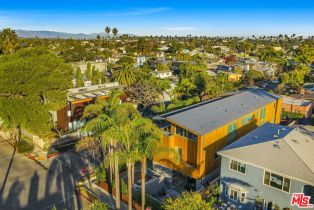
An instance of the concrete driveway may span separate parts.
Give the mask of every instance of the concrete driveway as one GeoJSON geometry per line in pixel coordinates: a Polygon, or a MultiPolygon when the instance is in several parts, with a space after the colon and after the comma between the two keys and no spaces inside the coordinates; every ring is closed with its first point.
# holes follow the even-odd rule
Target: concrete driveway
{"type": "Polygon", "coordinates": [[[16,152],[13,147],[4,140],[0,139],[0,210],[32,210],[51,209],[54,205],[58,209],[65,209],[69,210],[76,209],[82,209],[86,204],[85,202],[75,195],[75,189],[74,191],[75,182],[80,176],[80,168],[85,165],[83,158],[72,152],[67,152],[59,156],[39,164],[23,155],[16,152]]]}

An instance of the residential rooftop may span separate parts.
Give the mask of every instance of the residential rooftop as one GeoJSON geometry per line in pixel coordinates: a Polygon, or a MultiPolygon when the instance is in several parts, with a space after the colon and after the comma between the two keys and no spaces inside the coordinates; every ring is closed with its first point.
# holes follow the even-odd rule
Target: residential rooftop
{"type": "Polygon", "coordinates": [[[283,103],[296,106],[307,106],[311,104],[313,103],[309,100],[302,99],[292,98],[294,97],[283,96],[283,103]]]}
{"type": "Polygon", "coordinates": [[[222,151],[218,152],[219,155],[236,159],[243,162],[288,176],[310,184],[314,184],[314,141],[313,134],[305,129],[293,128],[281,125],[267,123],[249,133],[233,143],[224,148],[222,151]]]}
{"type": "Polygon", "coordinates": [[[263,107],[268,104],[278,100],[280,97],[274,94],[265,91],[260,89],[250,89],[250,90],[235,92],[230,96],[217,98],[212,100],[207,101],[178,110],[155,117],[155,119],[160,120],[165,120],[173,122],[178,125],[188,129],[193,132],[199,135],[204,135],[224,125],[232,122],[239,118],[256,110],[263,107]]]}
{"type": "Polygon", "coordinates": [[[108,83],[97,85],[88,86],[84,87],[73,88],[68,90],[68,101],[82,100],[90,98],[94,98],[102,96],[106,96],[110,94],[110,90],[112,89],[119,88],[120,86],[118,82],[111,82],[113,83],[108,83]]]}

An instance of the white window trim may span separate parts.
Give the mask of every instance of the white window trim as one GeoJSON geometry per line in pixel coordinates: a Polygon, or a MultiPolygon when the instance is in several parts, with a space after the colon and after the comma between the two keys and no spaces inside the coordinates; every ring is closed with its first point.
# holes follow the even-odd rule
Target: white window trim
{"type": "Polygon", "coordinates": [[[291,189],[292,179],[288,177],[282,175],[275,172],[269,171],[271,170],[264,170],[263,174],[263,178],[262,182],[264,186],[274,189],[279,190],[277,191],[283,192],[287,194],[290,194],[291,189]],[[284,178],[290,179],[289,190],[289,192],[282,190],[284,189],[279,189],[270,185],[266,185],[264,182],[265,174],[266,171],[270,173],[271,175],[272,173],[278,175],[278,176],[282,176],[283,177],[283,181],[284,183],[284,178]]]}
{"type": "Polygon", "coordinates": [[[246,203],[247,192],[242,191],[229,186],[228,184],[227,194],[228,198],[233,201],[235,202],[242,203],[246,203]],[[238,200],[236,200],[232,198],[231,197],[231,190],[235,191],[237,192],[237,196],[238,200]],[[242,194],[245,194],[244,200],[242,202],[241,200],[242,194]]]}
{"type": "MultiPolygon", "coordinates": [[[[305,180],[303,180],[299,178],[294,177],[278,172],[275,171],[271,169],[260,166],[253,163],[248,162],[244,161],[243,161],[239,159],[234,158],[228,155],[221,155],[224,157],[229,159],[230,162],[230,158],[231,159],[242,162],[242,163],[246,163],[246,164],[251,166],[262,170],[262,171],[266,170],[266,171],[274,173],[285,177],[291,179],[289,180],[294,180],[302,182],[306,184],[312,185],[314,184],[305,180]]],[[[264,173],[263,175],[263,180],[262,180],[264,184],[264,173]]]]}
{"type": "Polygon", "coordinates": [[[237,173],[244,175],[246,175],[247,171],[247,164],[237,160],[233,159],[229,159],[229,170],[230,170],[237,173]],[[231,162],[232,160],[238,162],[242,164],[245,164],[245,173],[243,173],[237,170],[232,169],[231,166],[231,162]]]}

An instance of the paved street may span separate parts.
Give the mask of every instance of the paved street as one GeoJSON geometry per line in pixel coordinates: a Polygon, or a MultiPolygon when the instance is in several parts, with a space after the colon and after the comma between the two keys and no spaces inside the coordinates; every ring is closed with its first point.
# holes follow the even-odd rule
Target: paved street
{"type": "Polygon", "coordinates": [[[65,209],[69,210],[76,209],[81,209],[84,205],[84,201],[79,199],[75,194],[74,188],[75,182],[80,176],[79,172],[81,167],[85,164],[81,157],[72,152],[67,152],[59,156],[48,161],[43,162],[42,165],[35,162],[22,155],[15,152],[13,147],[4,140],[0,139],[0,206],[0,210],[15,210],[19,209],[26,210],[32,210],[51,209],[54,205],[58,209],[65,209]]]}

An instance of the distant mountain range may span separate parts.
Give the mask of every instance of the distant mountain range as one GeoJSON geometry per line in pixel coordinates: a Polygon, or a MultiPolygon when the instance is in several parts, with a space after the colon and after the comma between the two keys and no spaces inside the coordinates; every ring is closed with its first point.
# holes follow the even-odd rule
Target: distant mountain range
{"type": "Polygon", "coordinates": [[[76,39],[92,39],[96,38],[97,35],[99,35],[103,37],[107,37],[107,34],[103,33],[105,32],[99,33],[93,33],[89,34],[79,33],[70,33],[51,31],[39,31],[21,30],[15,30],[15,31],[19,37],[28,38],[36,38],[34,37],[43,38],[52,38],[71,39],[69,38],[76,39]]]}

